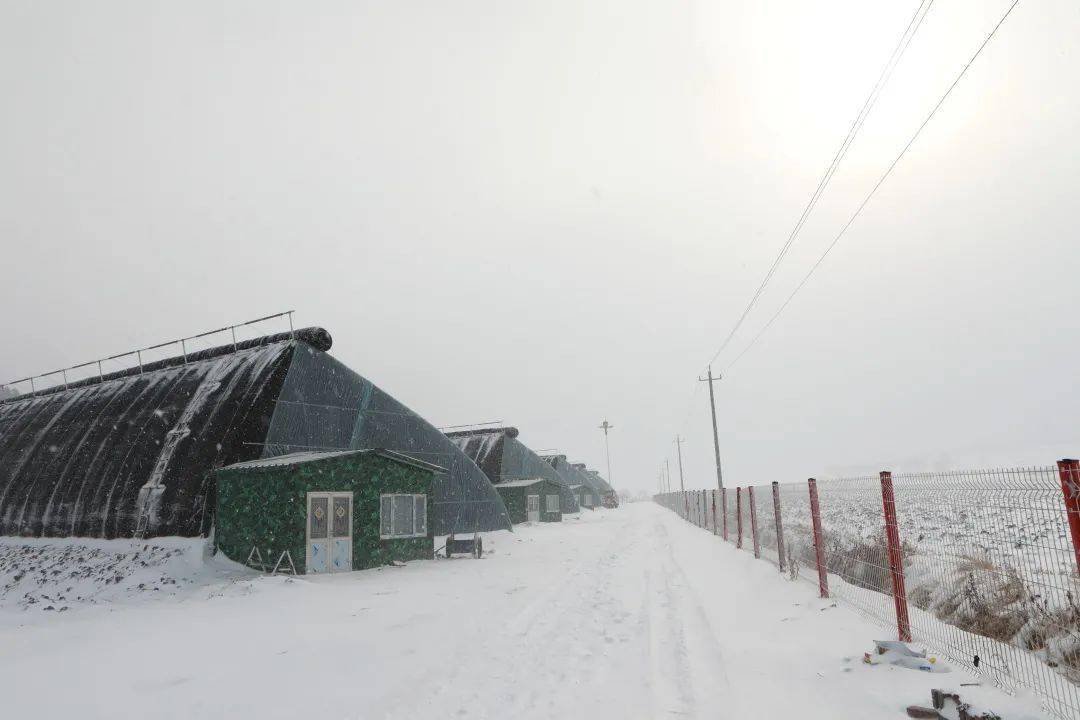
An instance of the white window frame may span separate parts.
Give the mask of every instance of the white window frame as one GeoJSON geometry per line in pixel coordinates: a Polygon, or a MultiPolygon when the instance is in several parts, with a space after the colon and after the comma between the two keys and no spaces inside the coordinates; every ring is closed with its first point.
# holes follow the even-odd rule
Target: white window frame
{"type": "Polygon", "coordinates": [[[545,494],[545,514],[561,513],[561,507],[560,496],[557,494],[545,494]]]}
{"type": "Polygon", "coordinates": [[[381,540],[394,540],[427,537],[427,494],[390,493],[380,494],[379,507],[379,527],[381,540]],[[410,533],[397,533],[396,521],[395,506],[396,502],[406,502],[412,503],[413,511],[413,525],[410,533]],[[383,524],[382,511],[384,498],[390,498],[390,535],[383,534],[382,530],[383,524]],[[417,520],[416,505],[418,499],[422,499],[423,511],[422,525],[423,531],[417,532],[418,524],[417,520]]]}

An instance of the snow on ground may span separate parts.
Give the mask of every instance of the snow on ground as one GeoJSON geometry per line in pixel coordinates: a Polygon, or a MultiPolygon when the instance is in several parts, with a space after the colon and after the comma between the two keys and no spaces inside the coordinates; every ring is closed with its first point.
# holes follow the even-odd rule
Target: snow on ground
{"type": "Polygon", "coordinates": [[[67,540],[0,537],[0,625],[20,616],[3,613],[15,609],[33,612],[65,612],[107,602],[110,606],[152,598],[172,598],[199,591],[205,584],[254,575],[246,568],[220,556],[208,562],[209,542],[200,539],[162,538],[151,540],[67,540]]]}
{"type": "Polygon", "coordinates": [[[199,565],[192,541],[154,541],[188,548],[174,569],[190,580],[184,593],[138,592],[139,572],[116,584],[126,591],[59,615],[5,600],[0,605],[0,698],[9,716],[104,718],[287,718],[302,717],[420,719],[473,718],[791,718],[831,720],[903,717],[907,704],[928,704],[930,687],[949,687],[1012,720],[1041,717],[1032,698],[1010,698],[990,688],[958,687],[976,680],[962,672],[936,676],[892,667],[869,667],[859,661],[874,639],[892,636],[848,609],[816,598],[813,586],[784,580],[774,569],[648,502],[553,523],[485,535],[485,558],[454,558],[317,578],[272,578],[251,575],[219,557],[199,565]]]}

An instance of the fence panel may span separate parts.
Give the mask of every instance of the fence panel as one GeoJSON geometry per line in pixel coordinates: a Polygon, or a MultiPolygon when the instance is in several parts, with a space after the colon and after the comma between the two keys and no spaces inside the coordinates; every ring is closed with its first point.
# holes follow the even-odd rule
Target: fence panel
{"type": "Polygon", "coordinates": [[[1080,587],[1058,471],[1052,467],[893,475],[893,479],[913,634],[965,666],[1006,689],[1029,687],[1046,698],[1047,709],[1062,717],[1080,717],[1080,653],[1080,587]]]}
{"type": "MultiPolygon", "coordinates": [[[[913,639],[1008,691],[1030,689],[1042,698],[1044,709],[1059,718],[1080,718],[1080,550],[1072,537],[1080,525],[1080,468],[1065,460],[1060,467],[890,475],[896,520],[892,565],[903,569],[903,584],[893,582],[885,520],[882,476],[816,481],[822,532],[823,559],[831,595],[894,632],[903,632],[905,609],[913,639]],[[905,587],[906,603],[894,603],[894,587],[905,587]]],[[[785,573],[817,584],[818,576],[807,482],[779,484],[775,491],[781,510],[785,573]]],[[[772,487],[764,485],[727,492],[728,540],[735,545],[742,525],[742,549],[753,553],[750,516],[753,509],[762,558],[779,566],[778,537],[772,487]]],[[[683,499],[677,493],[657,497],[657,502],[678,512],[683,499]]],[[[718,495],[717,511],[722,514],[724,502],[718,495]]]]}
{"type": "Polygon", "coordinates": [[[789,575],[802,578],[817,585],[817,575],[809,497],[807,485],[803,483],[780,483],[778,490],[783,518],[783,524],[785,551],[785,563],[789,575]]]}

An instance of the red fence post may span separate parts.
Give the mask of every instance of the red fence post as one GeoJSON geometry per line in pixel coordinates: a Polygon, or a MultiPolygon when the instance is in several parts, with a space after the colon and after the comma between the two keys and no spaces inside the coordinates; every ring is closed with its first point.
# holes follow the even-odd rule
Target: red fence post
{"type": "Polygon", "coordinates": [[[827,574],[825,563],[819,505],[816,480],[811,477],[808,482],[811,515],[812,519],[813,535],[816,565],[818,573],[820,596],[825,599],[829,597],[827,574]]]}
{"type": "Polygon", "coordinates": [[[775,480],[772,484],[772,491],[775,520],[779,568],[782,573],[785,568],[785,557],[783,533],[783,529],[781,515],[781,508],[779,490],[779,483],[775,480]]]}
{"type": "Polygon", "coordinates": [[[726,542],[728,539],[728,518],[727,509],[726,488],[721,489],[721,501],[722,523],[722,537],[726,542]]]}
{"type": "Polygon", "coordinates": [[[752,543],[755,558],[760,558],[759,536],[758,536],[754,487],[750,486],[748,489],[749,515],[750,515],[752,543]]]}
{"type": "Polygon", "coordinates": [[[892,478],[890,471],[881,471],[880,476],[888,553],[889,570],[892,577],[893,591],[899,641],[912,642],[904,578],[902,547],[899,535],[892,478]]]}
{"type": "Polygon", "coordinates": [[[737,523],[737,540],[736,544],[737,548],[742,548],[742,530],[743,526],[742,519],[742,487],[737,487],[736,497],[737,523]]]}
{"type": "Polygon", "coordinates": [[[1057,462],[1065,502],[1068,524],[1072,541],[1077,569],[1080,573],[1080,460],[1072,459],[1064,459],[1057,462]]]}

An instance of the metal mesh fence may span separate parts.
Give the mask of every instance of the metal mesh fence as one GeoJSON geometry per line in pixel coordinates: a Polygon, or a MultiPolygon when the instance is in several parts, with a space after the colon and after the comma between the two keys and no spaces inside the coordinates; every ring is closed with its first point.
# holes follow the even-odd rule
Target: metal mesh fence
{"type": "MultiPolygon", "coordinates": [[[[1041,696],[1045,710],[1060,718],[1074,718],[1080,715],[1080,463],[1064,461],[1056,467],[891,475],[724,489],[716,493],[717,535],[722,535],[725,516],[728,542],[775,565],[788,576],[820,584],[823,595],[836,598],[906,639],[921,643],[1009,692],[1026,687],[1041,696]],[[818,533],[815,528],[811,485],[816,493],[818,533]]],[[[682,514],[682,494],[657,495],[657,502],[682,514]]]]}
{"type": "Polygon", "coordinates": [[[1047,699],[1048,708],[1063,717],[1080,717],[1080,585],[1063,494],[1061,473],[1055,467],[899,475],[894,477],[898,522],[903,542],[906,594],[914,635],[1004,688],[1031,687],[1047,699]]]}

